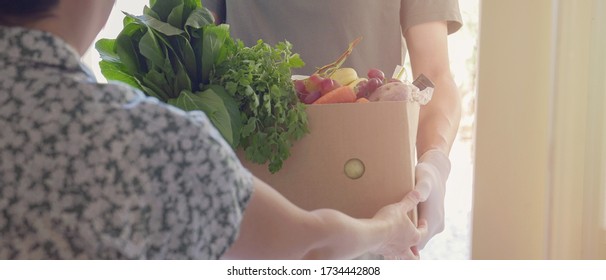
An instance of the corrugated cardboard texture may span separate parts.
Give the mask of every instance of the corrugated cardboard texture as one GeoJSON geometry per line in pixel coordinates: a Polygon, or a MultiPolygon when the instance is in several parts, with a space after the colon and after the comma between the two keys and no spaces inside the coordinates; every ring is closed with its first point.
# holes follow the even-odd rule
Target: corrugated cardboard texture
{"type": "MultiPolygon", "coordinates": [[[[292,147],[291,156],[284,164],[282,169],[275,174],[269,173],[266,166],[258,165],[243,160],[243,164],[256,176],[270,185],[295,204],[305,209],[333,208],[357,218],[370,218],[383,206],[400,200],[414,187],[415,145],[419,108],[418,104],[403,102],[375,102],[360,104],[343,104],[311,105],[307,107],[310,133],[292,147]],[[364,163],[365,173],[359,179],[351,179],[346,176],[344,170],[345,162],[355,157],[364,163]]],[[[239,152],[240,159],[244,159],[243,153],[239,152]]],[[[416,213],[411,214],[416,223],[416,213]]]]}

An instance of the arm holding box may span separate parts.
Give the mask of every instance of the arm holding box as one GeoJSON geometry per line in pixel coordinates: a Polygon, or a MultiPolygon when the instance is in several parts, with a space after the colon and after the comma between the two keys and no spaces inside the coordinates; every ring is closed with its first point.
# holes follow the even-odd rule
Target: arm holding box
{"type": "Polygon", "coordinates": [[[436,21],[412,26],[405,31],[405,36],[410,56],[413,74],[416,78],[421,72],[434,82],[435,88],[432,101],[421,108],[420,112],[417,139],[417,153],[419,157],[419,162],[416,168],[416,185],[425,184],[431,186],[432,191],[421,199],[428,199],[419,205],[419,217],[428,220],[429,234],[425,240],[421,240],[418,248],[422,249],[430,238],[444,230],[444,205],[445,183],[450,171],[450,163],[448,155],[457,133],[461,115],[460,99],[457,88],[450,71],[449,63],[447,37],[448,33],[446,21],[436,21]]]}
{"type": "Polygon", "coordinates": [[[355,219],[336,210],[326,209],[306,211],[289,202],[276,191],[260,180],[255,178],[254,191],[249,205],[244,213],[240,236],[224,256],[225,258],[246,259],[254,258],[269,259],[342,259],[356,257],[368,251],[383,255],[389,258],[418,259],[418,254],[409,249],[427,234],[427,229],[422,221],[418,229],[406,214],[418,205],[420,193],[412,190],[402,201],[384,207],[371,219],[355,219]]]}

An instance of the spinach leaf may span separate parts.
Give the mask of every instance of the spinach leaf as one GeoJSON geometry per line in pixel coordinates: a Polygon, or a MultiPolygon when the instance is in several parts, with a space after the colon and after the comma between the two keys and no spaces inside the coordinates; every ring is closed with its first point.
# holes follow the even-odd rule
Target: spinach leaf
{"type": "Polygon", "coordinates": [[[100,39],[95,43],[95,47],[99,53],[101,57],[102,60],[105,61],[115,63],[121,63],[120,59],[116,51],[116,40],[114,39],[100,39]]]}
{"type": "Polygon", "coordinates": [[[178,58],[182,63],[184,65],[188,75],[191,80],[192,85],[195,89],[199,89],[200,80],[198,76],[198,73],[196,61],[197,61],[195,52],[189,40],[184,36],[176,36],[172,38],[174,47],[175,52],[178,58]]]}
{"type": "Polygon", "coordinates": [[[167,21],[169,24],[180,29],[183,25],[183,16],[185,4],[181,2],[181,4],[177,6],[172,10],[168,16],[167,21]]]}
{"type": "Polygon", "coordinates": [[[113,81],[117,81],[125,83],[133,87],[138,89],[143,90],[143,88],[139,81],[134,77],[132,75],[128,74],[121,69],[120,64],[109,61],[100,61],[100,68],[102,73],[107,80],[113,81]]]}
{"type": "Polygon", "coordinates": [[[229,144],[234,142],[233,136],[234,136],[229,113],[222,98],[212,88],[196,94],[189,91],[182,91],[178,98],[168,100],[168,104],[173,105],[187,111],[201,110],[205,113],[213,124],[229,144]]]}
{"type": "Polygon", "coordinates": [[[181,91],[184,90],[191,91],[192,89],[192,85],[191,80],[185,68],[182,63],[177,59],[179,58],[174,57],[175,64],[177,69],[176,70],[175,76],[173,93],[177,94],[181,91]]]}
{"type": "Polygon", "coordinates": [[[170,36],[179,35],[183,33],[184,31],[167,23],[157,19],[149,15],[145,15],[137,16],[124,12],[125,15],[130,18],[159,32],[165,35],[170,36]]]}
{"type": "Polygon", "coordinates": [[[217,85],[212,85],[212,84],[205,87],[206,90],[212,90],[217,96],[221,98],[229,115],[230,119],[230,125],[232,129],[233,135],[233,142],[232,146],[235,148],[239,146],[242,128],[242,122],[240,116],[240,112],[238,104],[232,96],[228,94],[224,87],[217,85]]]}
{"type": "Polygon", "coordinates": [[[207,9],[198,7],[190,13],[186,21],[185,26],[186,28],[197,29],[210,25],[214,23],[214,18],[211,12],[207,9]]]}
{"type": "Polygon", "coordinates": [[[153,10],[159,17],[158,19],[162,21],[166,22],[169,15],[173,10],[176,7],[183,3],[183,0],[151,0],[150,3],[151,10],[153,10]]]}
{"type": "Polygon", "coordinates": [[[165,60],[166,54],[165,47],[161,46],[151,29],[148,29],[141,38],[138,43],[139,51],[143,57],[144,57],[148,60],[148,64],[150,68],[157,67],[163,68],[169,65],[165,65],[165,60]]]}
{"type": "Polygon", "coordinates": [[[115,44],[116,52],[120,60],[125,67],[130,73],[134,73],[141,72],[146,70],[146,66],[144,63],[142,58],[139,53],[137,48],[136,43],[140,38],[143,34],[143,30],[145,27],[136,23],[131,23],[124,27],[124,30],[117,36],[115,44]]]}
{"type": "Polygon", "coordinates": [[[214,66],[219,64],[227,58],[228,49],[223,47],[227,39],[230,39],[228,25],[222,24],[223,25],[214,26],[210,25],[205,27],[203,31],[201,63],[201,79],[204,84],[208,83],[211,70],[213,70],[214,66]]]}
{"type": "Polygon", "coordinates": [[[154,96],[158,98],[162,101],[166,102],[172,95],[172,89],[169,82],[167,80],[165,73],[161,72],[156,69],[152,69],[147,73],[141,76],[142,85],[148,88],[152,89],[156,96],[154,96]]]}

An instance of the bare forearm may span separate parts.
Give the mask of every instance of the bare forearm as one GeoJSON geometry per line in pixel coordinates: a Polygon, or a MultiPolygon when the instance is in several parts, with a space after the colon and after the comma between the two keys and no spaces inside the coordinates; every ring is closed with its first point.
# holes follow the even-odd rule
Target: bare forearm
{"type": "Polygon", "coordinates": [[[378,247],[387,234],[388,228],[387,224],[372,220],[357,220],[334,210],[325,209],[309,212],[298,208],[260,180],[255,179],[255,190],[250,202],[244,214],[239,237],[224,257],[240,259],[299,259],[304,258],[327,259],[344,259],[358,256],[368,250],[378,247]]]}
{"type": "Polygon", "coordinates": [[[356,220],[339,212],[329,209],[315,210],[311,214],[315,216],[318,224],[318,230],[320,242],[303,257],[307,259],[327,259],[354,258],[367,252],[376,250],[386,238],[388,234],[389,225],[378,221],[368,220],[356,220]]]}
{"type": "Polygon", "coordinates": [[[421,108],[419,120],[419,128],[417,136],[417,151],[419,156],[431,149],[438,149],[448,155],[456,136],[461,118],[461,102],[456,85],[452,78],[449,71],[447,74],[433,75],[432,80],[436,86],[432,100],[426,105],[421,108]]]}
{"type": "Polygon", "coordinates": [[[446,22],[437,21],[416,25],[405,31],[405,35],[414,77],[424,74],[435,84],[435,90],[431,101],[420,109],[419,126],[417,137],[417,151],[419,156],[431,149],[438,149],[448,155],[457,132],[461,116],[461,103],[457,88],[450,71],[446,22]]]}

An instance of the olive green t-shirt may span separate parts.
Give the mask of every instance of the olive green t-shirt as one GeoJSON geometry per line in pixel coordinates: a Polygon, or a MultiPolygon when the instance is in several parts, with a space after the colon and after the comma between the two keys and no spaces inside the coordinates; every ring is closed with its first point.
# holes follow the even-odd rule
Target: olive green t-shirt
{"type": "Polygon", "coordinates": [[[462,24],[457,0],[320,0],[203,0],[203,5],[213,11],[223,20],[230,25],[231,32],[234,37],[241,39],[248,45],[254,45],[259,38],[271,44],[286,40],[292,43],[294,52],[298,52],[306,63],[305,68],[294,71],[298,74],[309,74],[317,68],[336,60],[347,48],[349,43],[362,35],[362,41],[356,47],[344,66],[354,67],[362,76],[371,68],[378,68],[389,74],[393,71],[396,65],[403,64],[406,50],[403,34],[408,28],[417,24],[434,21],[447,21],[449,34],[457,31],[462,24]]]}

